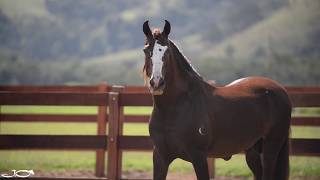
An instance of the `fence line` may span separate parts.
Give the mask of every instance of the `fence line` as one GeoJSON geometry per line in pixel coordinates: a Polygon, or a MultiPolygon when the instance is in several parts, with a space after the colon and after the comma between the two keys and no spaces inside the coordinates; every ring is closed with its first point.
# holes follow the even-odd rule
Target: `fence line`
{"type": "MultiPolygon", "coordinates": [[[[97,116],[95,115],[64,115],[42,114],[22,114],[24,115],[18,114],[1,114],[0,122],[43,122],[41,121],[48,122],[96,122],[97,120],[97,116]]],[[[291,125],[300,126],[320,126],[320,117],[293,117],[291,123],[291,125]]],[[[148,115],[124,115],[124,122],[126,123],[130,122],[131,123],[148,123],[149,121],[150,116],[148,115]]],[[[108,117],[106,113],[106,122],[108,117]]]]}

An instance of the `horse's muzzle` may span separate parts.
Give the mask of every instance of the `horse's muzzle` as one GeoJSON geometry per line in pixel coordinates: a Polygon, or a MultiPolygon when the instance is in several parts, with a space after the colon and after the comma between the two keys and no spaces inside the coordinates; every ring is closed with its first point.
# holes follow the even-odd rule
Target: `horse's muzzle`
{"type": "Polygon", "coordinates": [[[149,82],[149,86],[150,92],[154,95],[162,95],[165,87],[165,82],[163,78],[155,78],[157,79],[152,78],[152,80],[151,78],[149,82]]]}

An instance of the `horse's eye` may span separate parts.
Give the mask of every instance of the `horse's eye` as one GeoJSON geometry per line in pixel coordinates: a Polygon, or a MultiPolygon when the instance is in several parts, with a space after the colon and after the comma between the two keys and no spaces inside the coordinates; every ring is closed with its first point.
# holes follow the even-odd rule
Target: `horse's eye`
{"type": "Polygon", "coordinates": [[[161,51],[163,50],[159,48],[160,53],[161,51]]]}

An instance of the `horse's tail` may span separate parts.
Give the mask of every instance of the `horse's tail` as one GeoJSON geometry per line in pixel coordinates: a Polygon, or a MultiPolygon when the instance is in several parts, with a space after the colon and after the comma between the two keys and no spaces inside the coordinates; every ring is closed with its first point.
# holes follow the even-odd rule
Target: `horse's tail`
{"type": "Polygon", "coordinates": [[[278,155],[277,159],[277,163],[275,171],[275,179],[280,180],[288,180],[289,176],[289,157],[290,141],[289,137],[288,137],[283,144],[278,155]]]}

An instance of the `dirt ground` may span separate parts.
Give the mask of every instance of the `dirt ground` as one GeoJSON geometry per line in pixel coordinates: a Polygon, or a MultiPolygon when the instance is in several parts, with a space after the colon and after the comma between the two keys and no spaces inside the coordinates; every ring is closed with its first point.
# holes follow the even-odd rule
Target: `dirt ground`
{"type": "MultiPolygon", "coordinates": [[[[57,171],[53,172],[35,171],[35,176],[40,177],[83,177],[81,178],[88,177],[94,177],[94,175],[93,171],[77,170],[69,170],[67,171],[57,171]]],[[[152,175],[151,172],[135,171],[130,171],[128,172],[123,172],[122,177],[123,178],[144,179],[152,179],[152,175]]],[[[169,173],[167,179],[170,180],[196,180],[195,174],[193,173],[169,173]]],[[[215,180],[252,180],[252,178],[236,177],[216,177],[215,180]]],[[[320,180],[320,178],[316,177],[293,177],[295,178],[290,178],[290,180],[320,180]]]]}
{"type": "MultiPolygon", "coordinates": [[[[38,177],[88,177],[94,177],[94,175],[92,171],[85,171],[73,170],[70,170],[66,171],[59,171],[51,172],[35,171],[35,176],[38,177]]],[[[123,172],[122,177],[123,178],[128,179],[126,178],[139,179],[152,179],[152,175],[151,172],[135,171],[130,171],[128,172],[123,172]]],[[[195,174],[191,173],[169,173],[167,179],[170,180],[196,180],[195,174]]],[[[214,179],[217,180],[249,180],[248,178],[232,177],[218,177],[214,179]]]]}

